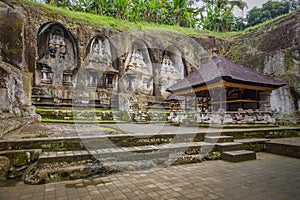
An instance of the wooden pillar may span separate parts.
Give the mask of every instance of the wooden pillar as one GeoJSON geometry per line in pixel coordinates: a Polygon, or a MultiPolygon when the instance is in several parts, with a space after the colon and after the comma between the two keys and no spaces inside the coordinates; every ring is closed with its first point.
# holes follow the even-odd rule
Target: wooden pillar
{"type": "MultiPolygon", "coordinates": [[[[242,88],[238,88],[240,89],[240,100],[242,100],[242,98],[244,90],[242,88]]],[[[243,108],[243,105],[241,101],[240,102],[240,108],[243,108]]]]}
{"type": "Polygon", "coordinates": [[[223,107],[223,92],[221,88],[219,90],[218,88],[220,95],[220,100],[219,105],[220,103],[220,109],[224,108],[223,107]]]}
{"type": "Polygon", "coordinates": [[[256,90],[256,98],[257,104],[256,105],[256,109],[259,109],[259,92],[260,91],[256,90]]]}

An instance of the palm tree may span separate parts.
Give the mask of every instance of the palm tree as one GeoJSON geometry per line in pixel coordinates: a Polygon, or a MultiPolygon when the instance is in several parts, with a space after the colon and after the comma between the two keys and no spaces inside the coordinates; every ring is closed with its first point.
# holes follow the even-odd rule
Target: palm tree
{"type": "Polygon", "coordinates": [[[234,7],[236,7],[243,10],[247,5],[245,1],[239,0],[229,1],[231,0],[204,0],[202,1],[206,4],[202,8],[200,13],[201,21],[203,29],[206,29],[220,32],[221,31],[225,32],[227,31],[231,31],[236,27],[235,22],[236,24],[235,16],[233,15],[233,11],[234,7]],[[206,15],[203,14],[205,13],[206,15]]]}
{"type": "Polygon", "coordinates": [[[174,0],[172,1],[173,3],[173,12],[175,13],[176,25],[180,25],[181,18],[183,17],[184,13],[194,12],[193,11],[193,10],[191,6],[194,2],[193,0],[174,0]]]}

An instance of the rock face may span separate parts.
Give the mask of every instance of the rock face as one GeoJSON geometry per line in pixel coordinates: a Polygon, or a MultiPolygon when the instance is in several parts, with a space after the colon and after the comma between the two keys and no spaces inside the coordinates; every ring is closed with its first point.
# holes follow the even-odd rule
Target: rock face
{"type": "Polygon", "coordinates": [[[32,117],[35,115],[35,111],[34,107],[30,105],[31,87],[31,75],[18,69],[11,65],[0,60],[0,75],[1,73],[0,82],[0,99],[1,103],[0,107],[0,111],[6,113],[13,113],[19,116],[32,117]]]}
{"type": "Polygon", "coordinates": [[[23,56],[23,36],[24,16],[21,9],[10,4],[7,4],[1,1],[0,4],[0,20],[1,18],[0,25],[0,60],[1,60],[15,66],[19,67],[20,69],[24,69],[23,56]]]}
{"type": "Polygon", "coordinates": [[[0,182],[3,181],[7,180],[6,179],[7,173],[10,167],[10,160],[6,157],[4,156],[0,156],[0,182]]]}
{"type": "Polygon", "coordinates": [[[73,19],[50,9],[16,1],[5,0],[0,2],[0,24],[1,30],[0,45],[1,75],[0,86],[1,111],[15,113],[21,115],[30,115],[32,108],[29,104],[56,106],[79,104],[86,106],[95,106],[105,109],[118,109],[127,110],[136,106],[140,110],[147,108],[153,103],[162,103],[167,95],[165,88],[189,74],[199,66],[207,62],[210,56],[214,53],[225,54],[230,49],[228,56],[235,61],[246,66],[251,67],[263,73],[288,81],[288,87],[275,91],[271,95],[271,109],[281,110],[290,113],[299,109],[300,103],[299,74],[300,50],[299,27],[299,11],[286,17],[237,37],[232,42],[210,36],[185,37],[181,35],[167,34],[163,37],[159,34],[135,33],[102,27],[83,21],[73,19]],[[4,2],[16,2],[15,6],[4,2]]]}
{"type": "Polygon", "coordinates": [[[266,25],[250,31],[236,38],[232,43],[228,53],[228,57],[237,62],[243,65],[254,69],[262,73],[285,80],[289,85],[274,91],[271,95],[271,109],[284,112],[289,113],[299,110],[300,100],[300,28],[300,12],[299,10],[287,16],[278,19],[273,22],[266,25]]]}
{"type": "Polygon", "coordinates": [[[24,16],[21,9],[5,3],[0,1],[0,17],[1,21],[0,26],[0,82],[0,113],[13,113],[19,116],[26,116],[31,117],[35,115],[34,107],[30,106],[31,102],[31,81],[32,75],[26,71],[24,67],[23,52],[23,38],[24,16]]]}
{"type": "MultiPolygon", "coordinates": [[[[159,37],[156,33],[148,36],[144,33],[130,34],[114,29],[106,28],[64,16],[56,11],[19,2],[13,5],[3,2],[15,2],[6,0],[0,3],[6,10],[6,16],[13,11],[18,14],[11,20],[3,20],[3,27],[8,25],[10,21],[19,23],[11,23],[15,27],[20,27],[12,34],[19,36],[12,41],[18,44],[18,60],[10,63],[15,67],[32,74],[33,78],[31,99],[34,105],[45,105],[54,106],[78,104],[86,106],[95,106],[105,109],[121,109],[125,110],[132,106],[141,110],[149,106],[149,102],[159,103],[164,101],[166,88],[178,79],[190,73],[200,64],[206,63],[212,51],[217,51],[223,54],[229,46],[229,42],[225,40],[207,36],[189,38],[194,41],[194,45],[184,39],[185,36],[170,34],[166,37],[159,37]],[[171,64],[162,66],[165,58],[169,58],[171,64]],[[191,46],[176,45],[169,41],[184,43],[191,46]],[[134,73],[136,77],[130,77],[134,73]],[[191,59],[195,64],[190,63],[191,59]],[[174,73],[176,69],[178,74],[174,73]]],[[[8,62],[7,56],[1,52],[4,61],[8,62]]]]}

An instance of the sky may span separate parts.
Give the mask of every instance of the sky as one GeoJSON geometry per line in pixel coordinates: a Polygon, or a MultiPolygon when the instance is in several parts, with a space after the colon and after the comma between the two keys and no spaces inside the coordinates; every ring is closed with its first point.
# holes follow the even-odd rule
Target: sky
{"type": "Polygon", "coordinates": [[[247,3],[248,7],[247,9],[246,7],[244,11],[238,10],[240,9],[235,9],[234,12],[235,15],[238,16],[243,16],[245,17],[248,11],[249,11],[254,7],[263,7],[261,6],[269,0],[243,0],[247,3]]]}
{"type": "MultiPolygon", "coordinates": [[[[244,11],[238,10],[240,9],[235,9],[234,12],[235,15],[238,16],[243,16],[245,17],[248,11],[249,11],[254,7],[263,7],[261,6],[269,0],[243,0],[247,3],[248,7],[247,9],[246,7],[244,11]]],[[[202,6],[201,1],[198,2],[200,3],[196,3],[197,6],[202,6]]]]}
{"type": "Polygon", "coordinates": [[[243,0],[247,3],[248,7],[247,9],[248,11],[250,10],[254,7],[263,7],[261,6],[269,0],[243,0]]]}

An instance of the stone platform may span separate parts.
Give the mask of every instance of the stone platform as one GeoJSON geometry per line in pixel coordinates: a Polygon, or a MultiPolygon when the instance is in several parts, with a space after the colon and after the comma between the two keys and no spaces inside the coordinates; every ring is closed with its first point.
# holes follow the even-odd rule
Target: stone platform
{"type": "Polygon", "coordinates": [[[273,139],[267,142],[266,143],[266,152],[267,152],[280,155],[287,156],[291,157],[300,158],[300,137],[296,137],[291,138],[287,138],[273,139]]]}
{"type": "Polygon", "coordinates": [[[165,124],[107,124],[104,126],[117,130],[122,131],[123,134],[107,134],[110,132],[94,131],[93,127],[88,127],[89,131],[80,126],[77,136],[42,138],[14,139],[9,139],[0,141],[0,155],[6,156],[10,151],[18,155],[11,157],[11,163],[15,163],[13,166],[13,170],[8,172],[8,177],[30,177],[24,179],[24,181],[32,184],[82,178],[99,174],[106,174],[121,170],[137,170],[154,167],[159,165],[166,166],[200,162],[213,159],[222,159],[232,162],[237,162],[256,159],[255,152],[264,151],[266,141],[265,137],[288,135],[292,130],[292,134],[299,134],[299,128],[282,128],[250,129],[200,129],[196,127],[176,127],[165,124]],[[254,144],[258,143],[260,148],[250,149],[254,144]],[[33,149],[40,149],[39,157],[33,149]],[[39,177],[39,181],[35,182],[31,177],[39,177]],[[39,170],[28,171],[27,168],[31,168],[39,170]],[[238,138],[248,138],[246,139],[235,140],[238,138]],[[19,163],[21,158],[22,164],[19,163]]]}

